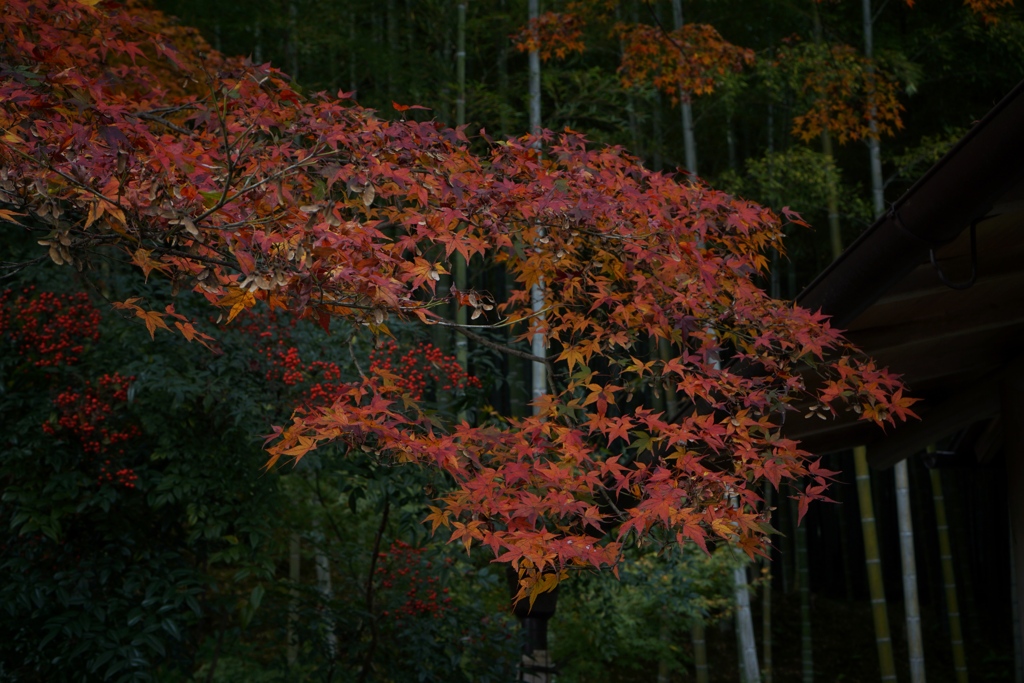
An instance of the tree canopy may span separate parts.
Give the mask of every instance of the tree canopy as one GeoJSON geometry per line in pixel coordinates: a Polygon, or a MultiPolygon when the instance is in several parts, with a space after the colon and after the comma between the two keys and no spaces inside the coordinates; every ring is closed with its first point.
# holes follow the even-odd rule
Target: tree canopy
{"type": "MultiPolygon", "coordinates": [[[[296,406],[291,421],[272,430],[268,464],[299,458],[330,442],[383,461],[420,463],[444,471],[452,487],[440,493],[429,521],[466,545],[484,544],[523,575],[523,596],[549,588],[570,568],[615,566],[624,543],[656,534],[705,547],[709,539],[734,542],[753,555],[770,530],[758,492],[762,481],[797,484],[801,507],[824,494],[829,473],[780,431],[784,416],[797,407],[825,417],[847,409],[882,425],[906,417],[910,403],[896,378],[859,355],[821,315],[770,298],[759,287],[771,248],[781,252],[782,221],[770,211],[691,179],[651,171],[620,147],[593,147],[572,130],[506,140],[484,139],[485,153],[472,152],[464,130],[411,118],[416,108],[394,105],[406,118],[388,121],[340,94],[304,94],[277,68],[219,55],[197,35],[140,4],[65,0],[9,0],[0,21],[0,217],[10,230],[29,231],[43,248],[36,260],[79,270],[87,282],[102,258],[124,253],[146,277],[165,278],[174,292],[192,290],[223,311],[226,324],[253,308],[283,309],[327,327],[337,317],[384,336],[398,320],[450,327],[496,350],[546,364],[548,387],[533,416],[452,423],[423,408],[407,382],[378,363],[338,382],[325,394],[296,406]],[[503,268],[514,285],[508,296],[437,288],[454,255],[503,268]],[[507,327],[517,340],[543,333],[550,355],[540,359],[487,333],[507,327]],[[471,309],[474,324],[461,328],[441,312],[452,300],[471,309]],[[667,410],[645,408],[645,395],[676,396],[667,410]],[[544,291],[543,311],[532,311],[529,292],[535,285],[544,291]],[[670,349],[664,356],[648,353],[652,341],[670,349]]],[[[113,305],[142,319],[151,335],[173,326],[188,339],[208,344],[218,333],[169,306],[153,311],[145,299],[133,297],[113,305]]]]}

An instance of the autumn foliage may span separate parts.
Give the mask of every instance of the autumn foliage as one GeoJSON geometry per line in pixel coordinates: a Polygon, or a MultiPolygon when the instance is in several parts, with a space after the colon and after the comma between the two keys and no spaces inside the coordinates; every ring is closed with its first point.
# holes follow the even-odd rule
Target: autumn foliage
{"type": "Polygon", "coordinates": [[[1008,7],[1013,6],[1015,0],[964,0],[964,5],[974,14],[980,17],[987,24],[994,24],[1000,22],[1000,15],[999,10],[1008,7]]]}
{"type": "Polygon", "coordinates": [[[583,28],[581,19],[573,13],[565,13],[545,12],[536,19],[532,20],[512,37],[517,50],[523,52],[538,51],[542,61],[547,61],[553,58],[562,59],[573,53],[582,53],[586,47],[583,41],[583,28]]]}
{"type": "Polygon", "coordinates": [[[836,44],[827,45],[800,41],[785,46],[778,51],[773,64],[778,73],[769,80],[783,79],[793,92],[800,93],[797,104],[798,113],[793,120],[792,133],[806,142],[816,138],[826,130],[842,144],[848,141],[893,134],[903,127],[902,114],[904,108],[898,99],[899,87],[895,78],[876,63],[848,45],[836,44]],[[873,120],[876,132],[870,129],[873,120]]]}
{"type": "Polygon", "coordinates": [[[724,39],[714,27],[704,24],[687,24],[673,31],[644,24],[620,24],[614,28],[623,43],[623,57],[619,72],[625,88],[648,83],[665,93],[675,102],[684,94],[697,96],[711,93],[722,78],[753,62],[754,51],[733,45],[724,39]]]}
{"type": "MultiPolygon", "coordinates": [[[[428,522],[468,548],[481,543],[524,575],[524,595],[548,587],[572,567],[614,567],[625,544],[653,536],[683,543],[731,542],[755,554],[769,531],[760,482],[793,486],[801,505],[823,496],[828,474],[780,430],[785,415],[798,404],[827,417],[849,408],[880,424],[902,419],[910,411],[896,378],[856,354],[821,315],[772,300],[757,285],[769,249],[781,249],[782,223],[768,210],[702,185],[649,171],[620,148],[592,149],[573,131],[492,143],[482,157],[470,152],[464,133],[432,122],[387,121],[341,97],[299,94],[280,70],[218,56],[193,33],[138,5],[85,4],[71,0],[9,0],[0,21],[0,141],[0,218],[31,232],[41,245],[40,258],[89,273],[97,256],[118,249],[148,276],[166,278],[174,290],[194,290],[220,310],[226,323],[255,307],[284,308],[327,325],[340,316],[384,336],[395,319],[445,325],[438,306],[454,298],[473,308],[478,333],[500,324],[522,341],[542,332],[548,343],[548,388],[532,418],[495,418],[486,424],[443,424],[421,406],[422,386],[377,362],[361,376],[331,380],[321,403],[306,404],[269,441],[270,465],[333,443],[390,462],[414,462],[445,471],[453,487],[439,495],[428,522]],[[437,284],[456,252],[472,263],[500,264],[517,285],[506,300],[492,302],[485,292],[440,292],[437,284]],[[528,293],[535,284],[544,289],[544,315],[534,315],[528,293]],[[653,408],[654,397],[672,397],[669,410],[653,408]]],[[[653,56],[642,68],[695,93],[709,87],[717,67],[653,56]]],[[[171,328],[191,339],[198,328],[170,308],[153,311],[135,297],[120,306],[156,332],[171,328]]],[[[678,39],[699,50],[727,51],[736,65],[748,58],[701,27],[689,27],[678,39]]]]}

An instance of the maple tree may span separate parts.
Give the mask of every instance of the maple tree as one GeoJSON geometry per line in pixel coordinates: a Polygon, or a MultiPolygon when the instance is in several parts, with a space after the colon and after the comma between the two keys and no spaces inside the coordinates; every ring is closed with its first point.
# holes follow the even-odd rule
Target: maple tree
{"type": "MultiPolygon", "coordinates": [[[[301,458],[324,443],[338,443],[389,462],[415,462],[442,469],[454,486],[438,498],[429,520],[467,547],[484,544],[523,575],[523,596],[551,588],[570,568],[616,566],[624,542],[662,533],[678,542],[728,541],[755,554],[770,530],[758,492],[764,478],[777,487],[808,477],[807,486],[794,494],[802,505],[823,497],[829,473],[780,431],[784,415],[802,400],[823,417],[848,408],[882,425],[910,414],[898,380],[855,352],[821,315],[770,299],[754,283],[766,270],[766,250],[781,249],[781,221],[770,211],[702,185],[651,172],[619,148],[593,149],[573,131],[490,143],[484,156],[471,153],[463,130],[410,120],[385,121],[341,96],[301,95],[279,70],[215,54],[196,34],[141,6],[56,0],[10,0],[0,21],[4,70],[0,86],[0,218],[34,234],[53,263],[86,271],[110,249],[124,251],[145,275],[167,277],[173,289],[193,289],[232,319],[255,307],[285,308],[327,326],[337,315],[383,335],[394,318],[449,325],[436,311],[453,298],[473,308],[478,325],[455,330],[482,340],[487,327],[509,326],[522,341],[541,331],[549,343],[548,390],[535,417],[494,419],[478,426],[441,423],[418,403],[415,388],[379,363],[331,387],[329,402],[299,406],[290,422],[273,430],[268,463],[301,458]],[[484,292],[437,292],[437,283],[454,255],[500,264],[518,284],[506,300],[494,301],[484,292]],[[674,412],[656,412],[645,398],[664,392],[679,394],[674,412]],[[544,287],[543,317],[531,310],[529,290],[544,287]],[[651,339],[668,341],[670,357],[647,355],[651,339]],[[804,379],[809,368],[826,379],[820,388],[804,379]]],[[[143,319],[152,335],[173,320],[186,339],[210,340],[171,306],[156,312],[135,297],[119,305],[143,319]]],[[[502,352],[531,357],[517,347],[488,342],[502,352]]]]}

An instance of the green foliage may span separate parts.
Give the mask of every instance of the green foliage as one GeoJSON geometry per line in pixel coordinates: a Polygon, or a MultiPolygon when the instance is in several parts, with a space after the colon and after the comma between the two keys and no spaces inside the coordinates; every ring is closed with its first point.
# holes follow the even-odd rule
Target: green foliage
{"type": "MultiPolygon", "coordinates": [[[[353,675],[370,665],[368,680],[508,680],[517,646],[499,571],[435,546],[423,551],[425,503],[448,482],[415,467],[388,467],[372,453],[326,449],[281,472],[264,471],[263,431],[335,379],[358,376],[357,363],[366,367],[369,344],[341,327],[331,337],[318,328],[272,316],[241,318],[217,331],[214,349],[207,351],[169,334],[150,339],[144,326],[89,303],[84,296],[27,289],[38,273],[29,270],[0,301],[0,416],[6,427],[1,446],[0,566],[9,579],[0,589],[0,660],[15,681],[182,680],[247,681],[314,680],[353,675]],[[390,617],[406,607],[410,585],[382,587],[386,573],[373,574],[374,604],[365,599],[373,554],[406,547],[426,591],[434,591],[443,614],[415,608],[403,621],[390,617]],[[289,669],[284,654],[289,612],[297,609],[301,664],[289,669]],[[302,576],[297,585],[287,579],[288,546],[295,533],[302,539],[302,576]],[[318,556],[327,559],[334,583],[333,596],[324,598],[315,579],[318,556]],[[323,627],[333,622],[339,647],[332,659],[323,627]],[[416,546],[391,545],[404,537],[416,546]],[[39,339],[68,340],[62,347],[39,339]],[[381,521],[385,500],[391,512],[381,521]]],[[[109,275],[95,285],[116,300],[117,277],[109,275]]],[[[436,410],[455,411],[464,403],[452,401],[436,410]]],[[[188,311],[187,299],[174,303],[188,311]]]]}
{"type": "Polygon", "coordinates": [[[732,607],[732,570],[740,561],[732,548],[720,548],[709,556],[694,548],[682,553],[671,551],[660,554],[648,552],[629,558],[623,565],[620,579],[604,574],[586,575],[560,589],[558,612],[551,626],[555,661],[559,664],[560,680],[573,681],[600,680],[611,682],[633,680],[644,672],[656,670],[660,661],[667,660],[675,671],[691,664],[681,645],[689,639],[690,626],[694,618],[712,622],[727,615],[732,607]]]}
{"type": "Polygon", "coordinates": [[[911,181],[919,177],[953,147],[966,133],[966,128],[950,128],[937,135],[927,135],[922,137],[917,145],[909,148],[903,153],[893,157],[893,163],[897,170],[893,179],[901,179],[905,181],[911,181]]]}
{"type": "MultiPolygon", "coordinates": [[[[871,220],[871,209],[862,186],[843,184],[840,172],[833,159],[808,147],[794,146],[779,152],[770,152],[761,157],[747,159],[744,165],[744,173],[726,172],[720,178],[721,185],[729,191],[779,210],[786,206],[799,213],[812,225],[821,226],[827,225],[827,207],[829,183],[835,183],[839,189],[840,217],[846,230],[854,237],[871,220]]],[[[790,245],[795,244],[791,236],[790,245]]]]}

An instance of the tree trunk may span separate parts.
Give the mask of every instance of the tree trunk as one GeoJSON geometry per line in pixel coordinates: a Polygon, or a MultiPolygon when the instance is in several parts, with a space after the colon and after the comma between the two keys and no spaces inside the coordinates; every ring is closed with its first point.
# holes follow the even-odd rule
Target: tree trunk
{"type": "Polygon", "coordinates": [[[923,645],[921,630],[912,521],[910,504],[908,468],[907,460],[902,460],[894,466],[896,486],[896,496],[898,515],[907,634],[910,664],[911,683],[925,683],[925,675],[923,645]]]}
{"type": "MultiPolygon", "coordinates": [[[[872,190],[873,207],[876,219],[884,213],[884,190],[881,165],[879,139],[874,106],[870,106],[868,114],[869,132],[867,141],[869,150],[872,190]]],[[[869,60],[873,59],[873,25],[871,5],[871,0],[862,0],[862,13],[865,48],[865,55],[869,60]]],[[[870,60],[866,69],[870,87],[874,74],[873,64],[870,60]]]]}
{"type": "MultiPolygon", "coordinates": [[[[762,612],[762,654],[763,664],[762,668],[764,683],[772,683],[773,676],[772,647],[772,584],[771,559],[770,554],[765,558],[763,565],[762,612]]],[[[770,510],[772,502],[772,484],[765,480],[764,487],[764,497],[765,507],[770,510]]]]}
{"type": "Polygon", "coordinates": [[[262,29],[259,20],[257,20],[253,28],[254,38],[254,42],[253,59],[256,64],[263,64],[263,54],[262,29]]]}
{"type": "MultiPolygon", "coordinates": [[[[529,78],[530,132],[535,135],[541,133],[541,80],[539,50],[530,50],[529,55],[529,78]]],[[[531,394],[535,404],[533,410],[534,414],[540,412],[536,402],[546,391],[546,368],[544,364],[536,361],[532,363],[531,384],[531,394]]],[[[532,310],[536,314],[543,310],[544,304],[543,281],[531,287],[531,302],[532,310]]],[[[541,357],[546,356],[546,342],[543,334],[535,333],[532,337],[532,354],[541,357]]],[[[533,24],[539,17],[539,0],[528,0],[529,21],[533,24]]],[[[538,323],[543,319],[538,316],[538,323]]]]}
{"type": "MultiPolygon", "coordinates": [[[[627,104],[626,108],[630,141],[631,144],[630,149],[636,155],[647,161],[646,157],[641,149],[639,128],[636,111],[636,99],[634,94],[634,90],[631,88],[626,91],[627,104]]],[[[625,47],[625,41],[620,37],[618,44],[619,50],[619,60],[622,61],[624,57],[625,47]]],[[[616,3],[615,9],[616,21],[622,21],[622,3],[616,3]]],[[[630,2],[630,6],[633,13],[636,14],[635,3],[630,2]]],[[[633,23],[638,23],[635,19],[633,23]]]]}
{"type": "Polygon", "coordinates": [[[671,646],[671,623],[669,615],[663,612],[660,616],[659,640],[662,650],[659,660],[657,679],[657,683],[670,683],[671,679],[671,674],[670,659],[668,655],[668,651],[671,646]]]}
{"type": "Polygon", "coordinates": [[[706,644],[705,627],[702,617],[696,617],[692,623],[691,628],[691,638],[693,646],[695,670],[695,683],[709,683],[709,673],[706,644]]]}
{"type": "Polygon", "coordinates": [[[466,30],[466,0],[460,0],[457,6],[457,32],[456,55],[456,75],[458,88],[456,106],[456,126],[463,126],[466,122],[466,50],[465,46],[466,30]]]}
{"type": "Polygon", "coordinates": [[[652,170],[661,172],[664,164],[663,154],[664,144],[662,122],[662,102],[660,92],[655,91],[652,96],[653,103],[652,110],[652,147],[651,156],[652,170]]]}
{"type": "Polygon", "coordinates": [[[299,534],[292,533],[289,540],[289,579],[292,585],[289,591],[289,600],[287,626],[287,661],[290,668],[296,664],[298,655],[298,638],[297,629],[299,617],[299,594],[297,586],[300,580],[301,558],[301,543],[299,534]]]}
{"type": "MultiPolygon", "coordinates": [[[[457,37],[456,68],[457,84],[458,90],[456,104],[456,126],[466,125],[466,53],[465,49],[466,27],[466,0],[460,0],[457,6],[457,37]]],[[[456,287],[460,292],[467,290],[467,264],[465,258],[457,252],[454,255],[454,278],[456,287]]],[[[455,341],[457,362],[464,371],[468,371],[468,340],[464,335],[456,334],[455,341]]],[[[466,307],[456,304],[456,323],[463,326],[468,323],[466,307]]],[[[466,410],[461,410],[458,416],[460,422],[467,419],[466,410]]]]}
{"type": "MultiPolygon", "coordinates": [[[[539,135],[542,129],[541,110],[541,82],[540,59],[538,50],[531,50],[528,55],[529,71],[529,104],[530,132],[535,135],[539,135]]],[[[547,392],[546,364],[534,361],[531,365],[531,395],[534,403],[532,412],[537,415],[540,411],[539,398],[547,392]]],[[[543,317],[540,313],[544,307],[544,282],[541,280],[531,287],[531,305],[537,323],[543,324],[543,317]]],[[[522,656],[524,664],[540,664],[546,668],[550,668],[552,664],[546,648],[540,651],[535,650],[529,660],[527,655],[522,656]]],[[[546,342],[544,333],[537,332],[532,335],[531,349],[534,356],[546,357],[546,342]]],[[[528,0],[529,19],[532,26],[539,17],[539,0],[528,0]]],[[[548,673],[538,673],[523,679],[535,683],[547,683],[550,679],[548,673]]]]}
{"type": "Polygon", "coordinates": [[[386,62],[387,91],[388,97],[393,99],[395,95],[395,76],[396,68],[399,57],[397,19],[395,0],[386,0],[386,32],[388,48],[388,54],[386,62]]]}
{"type": "Polygon", "coordinates": [[[356,42],[355,23],[355,13],[350,11],[349,20],[348,48],[349,54],[349,77],[350,83],[349,88],[354,99],[357,95],[358,86],[356,68],[356,59],[355,46],[356,42]]]}
{"type": "Polygon", "coordinates": [[[874,516],[871,486],[865,447],[859,446],[854,449],[854,458],[868,578],[880,666],[882,683],[896,682],[895,666],[888,621],[876,526],[874,516]]]}
{"type": "Polygon", "coordinates": [[[289,0],[288,5],[288,25],[287,54],[289,74],[293,82],[297,82],[299,75],[299,59],[297,27],[298,10],[296,0],[289,0]]]}
{"type": "Polygon", "coordinates": [[[732,105],[729,105],[729,110],[726,119],[726,136],[728,156],[728,168],[734,172],[737,168],[737,149],[733,119],[732,105]]]}
{"type": "MultiPolygon", "coordinates": [[[[535,49],[528,52],[529,78],[529,122],[531,134],[539,134],[541,130],[541,71],[539,51],[535,49]]],[[[539,17],[539,0],[528,0],[528,17],[531,24],[537,21],[539,17]]]]}
{"type": "Polygon", "coordinates": [[[834,159],[832,143],[829,131],[825,129],[821,134],[822,153],[826,158],[828,165],[826,176],[827,206],[831,252],[833,259],[838,258],[843,249],[842,244],[841,227],[839,217],[838,180],[834,159]]]}
{"type": "Polygon", "coordinates": [[[740,648],[740,659],[745,683],[760,683],[760,672],[751,614],[746,568],[745,564],[734,569],[734,589],[737,606],[736,620],[738,637],[740,648]]]}
{"type": "MultiPolygon", "coordinates": [[[[1015,683],[1024,683],[1024,646],[1022,646],[1022,637],[1024,637],[1020,617],[1020,602],[1018,582],[1016,553],[1011,553],[1011,606],[1013,617],[1014,659],[1014,677],[1015,683]]],[[[1011,530],[1011,547],[1015,539],[1011,530]]]]}
{"type": "MultiPolygon", "coordinates": [[[[807,552],[806,526],[798,522],[798,514],[796,510],[792,510],[792,515],[795,527],[795,538],[797,581],[800,600],[802,683],[813,683],[814,679],[812,630],[810,598],[809,571],[807,552]]],[[[792,501],[792,508],[797,504],[792,501]]]]}
{"type": "MultiPolygon", "coordinates": [[[[842,243],[838,203],[838,179],[834,171],[834,160],[832,143],[827,124],[822,131],[821,136],[822,153],[826,157],[826,161],[829,165],[826,177],[827,207],[831,251],[833,259],[838,258],[842,251],[842,243]]],[[[816,45],[821,45],[823,41],[822,28],[817,0],[812,0],[814,41],[816,45]]]]}
{"type": "MultiPolygon", "coordinates": [[[[500,126],[501,136],[507,136],[511,133],[507,111],[509,86],[508,69],[508,45],[509,41],[507,35],[500,35],[497,56],[498,87],[500,107],[499,106],[500,126]]],[[[505,15],[506,4],[504,0],[500,0],[500,14],[505,15]]]]}
{"type": "MultiPolygon", "coordinates": [[[[696,147],[690,94],[680,87],[680,102],[685,161],[686,170],[695,176],[698,174],[696,147]]],[[[674,28],[679,31],[684,24],[681,0],[672,0],[674,28]]]]}
{"type": "Polygon", "coordinates": [[[958,683],[968,683],[968,676],[959,610],[956,584],[945,504],[939,470],[933,468],[930,473],[939,544],[945,596],[951,639],[953,659],[958,683]]]}
{"type": "Polygon", "coordinates": [[[317,586],[320,602],[319,606],[322,613],[321,626],[329,661],[334,662],[337,656],[338,643],[333,612],[331,606],[333,599],[333,593],[330,568],[330,560],[324,549],[325,540],[323,534],[319,532],[319,525],[314,521],[314,530],[316,541],[314,552],[317,586]]]}

